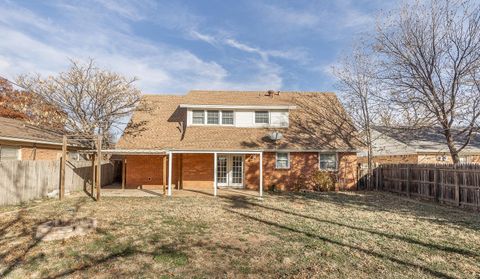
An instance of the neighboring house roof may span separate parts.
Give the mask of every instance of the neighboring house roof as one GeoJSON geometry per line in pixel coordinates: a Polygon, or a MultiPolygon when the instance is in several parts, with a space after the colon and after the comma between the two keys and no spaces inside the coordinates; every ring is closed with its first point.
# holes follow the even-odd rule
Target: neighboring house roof
{"type": "MultiPolygon", "coordinates": [[[[427,127],[415,129],[407,128],[394,128],[390,127],[376,126],[372,134],[374,150],[374,155],[416,154],[414,153],[449,153],[449,151],[445,137],[442,132],[442,128],[438,127],[427,127]]],[[[464,153],[475,153],[480,154],[480,136],[477,132],[472,138],[469,145],[460,152],[464,153]]],[[[460,137],[456,137],[455,145],[458,147],[465,143],[465,139],[460,137]]],[[[454,134],[459,131],[453,129],[454,134]]]]}
{"type": "Polygon", "coordinates": [[[155,149],[178,150],[270,150],[274,149],[291,150],[356,150],[358,146],[355,136],[355,131],[349,117],[333,93],[305,92],[282,92],[278,95],[267,96],[265,91],[192,91],[183,96],[161,95],[144,95],[130,122],[116,146],[120,149],[155,149]],[[290,111],[290,128],[246,128],[223,126],[186,126],[186,110],[185,105],[285,106],[295,108],[290,111]],[[274,131],[280,131],[283,135],[283,139],[276,143],[272,142],[267,135],[274,131]]]}
{"type": "Polygon", "coordinates": [[[8,118],[0,117],[0,140],[5,140],[25,142],[33,142],[47,144],[62,144],[62,135],[56,132],[47,129],[43,129],[39,127],[32,125],[24,121],[13,119],[8,118]]]}

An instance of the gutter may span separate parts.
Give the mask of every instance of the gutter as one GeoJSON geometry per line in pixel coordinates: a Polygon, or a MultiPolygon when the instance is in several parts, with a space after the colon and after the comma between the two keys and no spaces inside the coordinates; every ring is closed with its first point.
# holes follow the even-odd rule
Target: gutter
{"type": "Polygon", "coordinates": [[[205,105],[185,104],[180,104],[179,107],[182,108],[188,108],[211,109],[215,108],[216,109],[288,109],[292,110],[298,108],[294,105],[205,105]]]}
{"type": "MultiPolygon", "coordinates": [[[[37,143],[41,144],[56,145],[61,146],[64,145],[60,142],[56,142],[39,140],[28,139],[9,137],[1,137],[0,135],[0,140],[14,141],[32,143],[37,143]]],[[[75,146],[73,145],[68,145],[71,146],[75,146]]]]}

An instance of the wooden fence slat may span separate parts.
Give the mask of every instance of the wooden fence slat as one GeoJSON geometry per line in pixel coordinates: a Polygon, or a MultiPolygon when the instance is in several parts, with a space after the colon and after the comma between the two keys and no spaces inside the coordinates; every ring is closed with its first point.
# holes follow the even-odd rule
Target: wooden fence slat
{"type": "Polygon", "coordinates": [[[381,165],[376,169],[376,173],[380,182],[379,189],[392,192],[403,194],[409,197],[413,196],[431,199],[438,202],[453,204],[460,206],[470,206],[474,208],[480,209],[480,164],[458,164],[429,165],[399,164],[397,165],[381,165]]]}
{"type": "MultiPolygon", "coordinates": [[[[47,196],[47,194],[60,188],[60,160],[53,160],[51,161],[4,161],[0,162],[0,205],[12,205],[47,196]]],[[[69,192],[80,191],[84,190],[84,185],[91,185],[92,170],[90,161],[76,161],[74,162],[67,162],[65,186],[65,190],[69,192]]],[[[108,162],[102,162],[102,185],[113,183],[114,173],[113,165],[108,162]]]]}

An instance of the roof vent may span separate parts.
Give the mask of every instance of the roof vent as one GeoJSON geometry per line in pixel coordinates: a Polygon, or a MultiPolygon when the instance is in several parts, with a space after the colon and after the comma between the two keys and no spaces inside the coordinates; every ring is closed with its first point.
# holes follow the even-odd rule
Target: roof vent
{"type": "Polygon", "coordinates": [[[279,132],[275,131],[273,132],[269,135],[269,136],[271,140],[276,142],[277,141],[283,138],[283,135],[279,132]]]}

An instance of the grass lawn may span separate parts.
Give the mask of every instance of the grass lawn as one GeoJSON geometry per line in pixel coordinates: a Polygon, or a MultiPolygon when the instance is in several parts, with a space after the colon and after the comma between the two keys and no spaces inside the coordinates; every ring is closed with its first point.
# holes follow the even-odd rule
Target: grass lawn
{"type": "Polygon", "coordinates": [[[104,198],[97,203],[79,194],[64,201],[47,201],[26,206],[17,213],[0,213],[0,277],[24,278],[93,277],[103,278],[118,277],[170,277],[191,278],[232,277],[361,278],[373,277],[378,278],[480,278],[480,214],[432,204],[411,201],[385,193],[330,193],[326,194],[270,194],[262,201],[244,196],[216,198],[204,195],[168,198],[104,198]],[[92,217],[98,219],[98,230],[94,233],[61,241],[42,242],[33,238],[36,226],[45,221],[60,217],[69,218],[92,217]]]}

